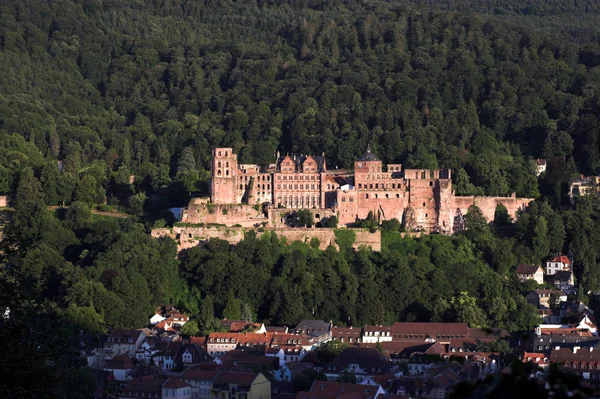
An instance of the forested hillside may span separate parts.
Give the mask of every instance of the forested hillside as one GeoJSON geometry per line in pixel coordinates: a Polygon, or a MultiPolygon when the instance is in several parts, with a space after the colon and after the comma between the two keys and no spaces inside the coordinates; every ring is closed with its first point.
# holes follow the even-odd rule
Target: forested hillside
{"type": "Polygon", "coordinates": [[[330,167],[347,167],[369,144],[385,162],[401,162],[410,167],[453,168],[458,194],[474,194],[539,196],[529,157],[558,158],[552,169],[562,181],[552,180],[552,193],[571,172],[598,173],[600,158],[597,138],[600,52],[536,32],[471,15],[416,11],[395,2],[334,2],[306,1],[270,3],[230,2],[149,1],[10,1],[0,5],[0,59],[4,72],[0,82],[0,131],[2,136],[0,192],[14,191],[20,170],[29,165],[45,187],[47,203],[100,202],[106,192],[123,206],[135,192],[145,195],[168,191],[172,201],[185,205],[185,198],[172,194],[199,190],[206,179],[210,148],[217,145],[234,147],[243,162],[272,162],[275,152],[327,153],[330,167]],[[56,173],[56,160],[63,160],[63,173],[56,173]],[[134,188],[128,184],[131,174],[136,175],[134,188]]]}
{"type": "MultiPolygon", "coordinates": [[[[3,0],[0,7],[0,194],[11,194],[15,212],[4,232],[0,276],[0,307],[11,309],[11,318],[0,320],[0,340],[15,351],[0,360],[0,371],[10,371],[12,378],[0,391],[28,397],[76,397],[75,387],[89,389],[93,384],[77,384],[90,375],[80,370],[68,338],[82,330],[93,332],[143,326],[156,305],[173,302],[188,311],[202,332],[216,328],[214,318],[246,311],[261,320],[292,325],[305,316],[358,325],[406,320],[466,321],[474,326],[500,327],[514,331],[529,329],[537,319],[522,295],[533,287],[515,282],[514,269],[518,263],[539,263],[551,253],[573,251],[580,296],[583,301],[600,290],[600,200],[593,194],[571,205],[565,195],[566,183],[574,173],[600,174],[600,51],[593,42],[593,33],[582,25],[586,38],[542,22],[542,13],[587,14],[586,24],[595,18],[595,3],[540,2],[518,7],[515,0],[480,2],[477,10],[495,17],[430,10],[394,1],[325,1],[53,0],[3,0]],[[151,239],[147,230],[172,205],[185,205],[191,192],[206,189],[210,150],[215,146],[232,146],[244,162],[271,162],[276,151],[327,154],[329,168],[348,167],[369,145],[382,160],[423,168],[453,168],[456,193],[540,197],[517,221],[510,220],[501,207],[490,227],[475,208],[466,215],[465,231],[453,237],[436,236],[402,240],[397,231],[384,231],[383,252],[318,250],[304,244],[286,245],[274,236],[257,240],[252,235],[235,247],[218,240],[186,252],[178,259],[173,241],[151,239]],[[89,207],[103,202],[108,193],[109,203],[131,214],[127,219],[111,219],[92,214],[89,207]],[[532,158],[548,158],[548,172],[539,180],[534,177],[532,158]],[[513,26],[497,19],[508,9],[506,20],[519,23],[513,26]],[[31,366],[31,356],[51,359],[31,366]],[[69,208],[53,210],[46,206],[60,204],[69,208]]],[[[433,5],[460,11],[473,11],[465,2],[437,2],[433,5]]]]}
{"type": "Polygon", "coordinates": [[[452,11],[480,13],[491,15],[501,20],[516,24],[520,24],[544,31],[558,33],[575,41],[582,43],[593,42],[597,44],[600,37],[600,3],[596,0],[529,0],[525,1],[521,0],[403,0],[409,4],[424,7],[432,7],[452,11]]]}

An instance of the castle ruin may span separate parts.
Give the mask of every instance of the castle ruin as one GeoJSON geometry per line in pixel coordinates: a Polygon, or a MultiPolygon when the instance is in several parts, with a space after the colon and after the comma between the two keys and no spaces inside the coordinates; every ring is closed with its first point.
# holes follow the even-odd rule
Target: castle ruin
{"type": "Polygon", "coordinates": [[[354,163],[354,170],[328,170],[325,156],[293,155],[277,156],[276,163],[267,165],[238,164],[236,155],[231,148],[215,148],[212,153],[210,193],[210,199],[193,199],[183,217],[183,223],[211,223],[229,225],[282,227],[284,213],[300,209],[309,209],[318,221],[325,216],[336,215],[341,225],[353,225],[357,219],[366,219],[370,212],[380,221],[396,218],[412,230],[450,234],[454,233],[456,220],[465,215],[471,205],[478,205],[487,221],[492,221],[498,204],[503,204],[513,218],[534,199],[529,198],[499,197],[456,196],[453,190],[450,170],[405,169],[401,164],[384,164],[369,150],[354,163]]]}

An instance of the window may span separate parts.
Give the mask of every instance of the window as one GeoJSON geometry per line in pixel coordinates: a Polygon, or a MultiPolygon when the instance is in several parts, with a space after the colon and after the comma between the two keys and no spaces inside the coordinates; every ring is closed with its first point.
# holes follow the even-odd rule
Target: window
{"type": "Polygon", "coordinates": [[[349,202],[353,203],[351,202],[353,202],[353,197],[349,197],[349,202]]]}
{"type": "Polygon", "coordinates": [[[423,207],[427,206],[426,205],[426,202],[423,202],[423,207]]]}
{"type": "Polygon", "coordinates": [[[342,197],[342,202],[345,203],[346,201],[346,197],[342,197]]]}
{"type": "Polygon", "coordinates": [[[365,198],[368,199],[369,198],[369,194],[365,194],[365,198]]]}
{"type": "Polygon", "coordinates": [[[362,189],[362,185],[360,182],[358,185],[359,190],[360,189],[362,189]]]}

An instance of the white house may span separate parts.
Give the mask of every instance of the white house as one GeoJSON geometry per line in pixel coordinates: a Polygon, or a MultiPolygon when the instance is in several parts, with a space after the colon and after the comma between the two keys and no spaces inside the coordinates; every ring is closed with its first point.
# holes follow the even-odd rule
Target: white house
{"type": "Polygon", "coordinates": [[[165,317],[158,313],[157,313],[150,318],[150,323],[151,325],[155,325],[160,322],[166,319],[165,317]]]}
{"type": "Polygon", "coordinates": [[[559,271],[566,271],[571,270],[571,262],[567,256],[561,255],[560,256],[556,256],[550,260],[546,262],[546,274],[552,275],[559,271]]]}
{"type": "Polygon", "coordinates": [[[545,159],[536,159],[536,176],[538,176],[545,172],[547,168],[547,163],[545,159]]]}
{"type": "Polygon", "coordinates": [[[392,326],[384,326],[380,325],[378,326],[365,326],[363,329],[362,342],[365,343],[392,342],[392,326]]]}
{"type": "Polygon", "coordinates": [[[170,378],[162,385],[162,399],[191,399],[191,386],[178,378],[170,378]]]}

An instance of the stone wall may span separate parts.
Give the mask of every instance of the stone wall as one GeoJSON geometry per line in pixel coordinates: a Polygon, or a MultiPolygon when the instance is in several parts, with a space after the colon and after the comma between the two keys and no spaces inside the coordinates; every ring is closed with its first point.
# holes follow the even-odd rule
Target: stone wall
{"type": "MultiPolygon", "coordinates": [[[[153,229],[151,233],[152,237],[156,238],[161,237],[169,237],[175,240],[178,244],[178,251],[180,251],[194,247],[212,238],[217,238],[227,241],[232,244],[237,244],[243,239],[247,230],[242,227],[210,226],[175,226],[171,229],[167,228],[153,229]]],[[[300,241],[309,244],[313,238],[319,239],[319,248],[323,250],[330,245],[338,246],[335,242],[335,229],[323,228],[289,228],[287,229],[279,228],[277,229],[267,229],[260,231],[256,230],[256,236],[259,237],[265,234],[275,234],[279,237],[285,237],[289,244],[294,241],[300,241]]],[[[373,233],[362,229],[352,229],[356,235],[356,239],[352,247],[356,249],[363,245],[368,246],[374,251],[381,251],[381,234],[379,230],[373,233]]]]}
{"type": "Polygon", "coordinates": [[[245,227],[258,227],[263,223],[269,222],[267,218],[263,212],[262,207],[258,205],[232,204],[213,204],[209,203],[204,199],[195,199],[190,202],[187,211],[183,212],[182,222],[193,224],[221,224],[229,226],[239,225],[245,227]]]}
{"type": "MultiPolygon", "coordinates": [[[[269,208],[268,213],[269,227],[274,228],[282,228],[286,227],[286,215],[297,211],[297,209],[279,208],[269,208]]],[[[335,214],[332,209],[319,208],[321,209],[305,209],[312,213],[314,218],[315,223],[323,221],[323,219],[327,218],[335,214]]]]}
{"type": "Polygon", "coordinates": [[[516,217],[518,211],[527,207],[534,199],[532,198],[517,198],[514,193],[511,197],[485,197],[463,196],[457,196],[453,198],[453,210],[459,209],[464,216],[468,212],[468,208],[472,205],[476,205],[481,211],[483,215],[488,222],[493,222],[495,210],[498,204],[504,205],[507,209],[509,215],[514,218],[516,217]]]}

